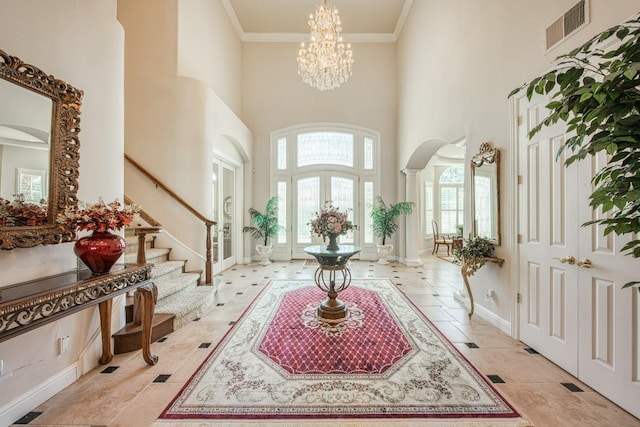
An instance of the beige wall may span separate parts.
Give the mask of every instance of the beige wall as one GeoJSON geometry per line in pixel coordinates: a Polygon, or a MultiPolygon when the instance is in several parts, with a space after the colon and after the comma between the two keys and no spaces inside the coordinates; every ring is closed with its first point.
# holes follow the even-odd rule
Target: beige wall
{"type": "MultiPolygon", "coordinates": [[[[118,197],[122,201],[123,187],[122,153],[123,149],[123,31],[116,19],[116,0],[105,0],[88,2],[80,0],[59,0],[52,2],[33,0],[3,0],[0,4],[0,48],[83,90],[84,98],[81,110],[80,186],[78,196],[83,200],[94,201],[100,196],[108,200],[118,197]]],[[[0,359],[4,360],[4,372],[12,375],[4,377],[0,385],[0,426],[14,421],[56,390],[97,364],[100,347],[99,340],[95,340],[98,329],[97,309],[89,309],[4,342],[0,344],[0,359]],[[66,353],[58,356],[56,337],[71,333],[71,349],[66,353]],[[42,389],[45,384],[51,388],[42,389]]],[[[68,270],[75,267],[77,263],[72,243],[0,252],[0,287],[68,270]]],[[[116,312],[115,324],[121,320],[116,312]]],[[[115,309],[119,312],[120,304],[114,304],[115,309]]]]}
{"type": "Polygon", "coordinates": [[[178,67],[178,74],[196,79],[203,82],[212,89],[229,108],[238,116],[242,116],[241,103],[242,67],[242,44],[228,18],[221,1],[201,0],[181,0],[179,4],[178,19],[179,28],[178,47],[179,62],[178,67]]]}
{"type": "MultiPolygon", "coordinates": [[[[167,0],[135,0],[119,0],[118,18],[123,24],[126,34],[125,86],[126,90],[125,152],[206,218],[210,218],[213,210],[212,191],[212,163],[214,149],[229,150],[228,141],[235,151],[230,157],[238,156],[246,161],[252,154],[252,134],[229,106],[240,106],[239,81],[241,75],[239,58],[241,49],[238,37],[231,29],[226,13],[219,2],[167,0]],[[224,101],[218,93],[228,97],[224,101]]],[[[160,239],[170,234],[179,241],[171,255],[176,259],[188,259],[187,270],[204,270],[205,242],[205,228],[202,222],[129,165],[125,164],[125,193],[155,217],[167,231],[160,239]]],[[[240,202],[236,208],[243,209],[240,202]]]]}
{"type": "MultiPolygon", "coordinates": [[[[473,1],[463,0],[415,0],[398,43],[398,169],[402,169],[420,146],[430,140],[456,141],[465,138],[467,143],[466,160],[478,151],[481,142],[490,141],[502,150],[502,244],[497,254],[506,260],[505,268],[485,267],[472,278],[475,296],[484,295],[489,285],[499,294],[494,302],[485,302],[483,298],[476,298],[477,304],[484,305],[504,321],[503,326],[508,327],[511,319],[513,289],[510,284],[510,268],[518,260],[509,256],[515,249],[514,240],[513,207],[516,201],[512,197],[515,174],[512,161],[510,104],[507,96],[511,90],[546,70],[555,57],[584,42],[590,37],[611,26],[622,22],[640,10],[640,0],[618,0],[613,8],[609,0],[591,0],[591,23],[548,54],[544,49],[544,29],[565,11],[575,4],[575,0],[545,0],[537,2],[494,0],[473,1]]],[[[468,191],[465,205],[469,206],[468,191]]]]}
{"type": "Polygon", "coordinates": [[[265,205],[271,193],[269,178],[270,132],[294,125],[323,122],[343,123],[364,127],[381,133],[381,188],[377,191],[389,202],[396,202],[396,185],[401,175],[396,166],[396,50],[394,44],[387,43],[373,44],[359,43],[353,44],[353,75],[343,86],[331,91],[320,91],[305,84],[297,73],[296,57],[299,45],[294,43],[245,43],[243,58],[243,119],[254,135],[254,156],[257,161],[249,166],[256,171],[252,176],[253,198],[250,205],[258,207],[265,205]]]}

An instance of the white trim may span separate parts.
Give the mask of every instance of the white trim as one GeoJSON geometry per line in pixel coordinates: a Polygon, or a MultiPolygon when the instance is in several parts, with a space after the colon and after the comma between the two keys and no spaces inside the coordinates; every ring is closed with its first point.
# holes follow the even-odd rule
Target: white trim
{"type": "MultiPolygon", "coordinates": [[[[499,329],[503,332],[508,335],[510,334],[512,328],[512,324],[508,321],[500,317],[493,312],[480,305],[474,304],[474,315],[478,315],[491,324],[499,329]]],[[[459,290],[454,292],[454,299],[464,305],[468,310],[470,307],[470,302],[466,295],[459,290]]]]}
{"type": "Polygon", "coordinates": [[[0,425],[11,425],[38,406],[46,401],[73,383],[79,378],[77,362],[76,362],[38,385],[32,388],[27,392],[22,395],[17,397],[2,407],[0,407],[0,425]]]}
{"type": "MultiPolygon", "coordinates": [[[[520,204],[518,195],[519,191],[518,176],[520,168],[519,161],[519,153],[522,148],[518,139],[518,118],[519,114],[516,97],[511,97],[509,105],[510,111],[510,131],[511,135],[510,156],[511,172],[510,176],[506,177],[506,182],[512,182],[511,189],[509,196],[512,203],[513,209],[508,210],[511,214],[511,225],[509,230],[505,230],[507,234],[511,236],[511,239],[505,240],[504,244],[508,245],[507,249],[511,259],[509,271],[510,277],[509,283],[514,284],[512,290],[509,296],[511,300],[510,305],[511,330],[507,333],[512,337],[519,340],[520,334],[520,308],[517,298],[520,289],[519,276],[520,278],[519,267],[520,259],[518,239],[519,223],[519,208],[520,204]]],[[[506,208],[503,212],[507,212],[506,208]]]]}

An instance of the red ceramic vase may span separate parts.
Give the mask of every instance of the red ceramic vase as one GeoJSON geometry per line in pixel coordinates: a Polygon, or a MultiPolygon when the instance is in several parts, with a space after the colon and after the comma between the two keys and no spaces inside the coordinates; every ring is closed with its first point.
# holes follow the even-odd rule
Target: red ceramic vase
{"type": "Polygon", "coordinates": [[[74,247],[74,252],[87,267],[92,271],[93,275],[98,275],[108,273],[113,265],[125,251],[125,241],[121,236],[113,234],[108,232],[95,232],[91,235],[83,237],[77,240],[74,247]]]}

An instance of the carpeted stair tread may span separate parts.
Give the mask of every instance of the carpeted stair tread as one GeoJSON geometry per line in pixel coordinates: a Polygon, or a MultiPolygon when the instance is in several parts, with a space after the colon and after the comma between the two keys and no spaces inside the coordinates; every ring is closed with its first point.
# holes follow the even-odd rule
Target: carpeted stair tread
{"type": "Polygon", "coordinates": [[[176,293],[160,300],[157,302],[155,313],[164,314],[168,313],[175,314],[174,323],[174,328],[178,329],[192,321],[203,316],[214,304],[216,300],[217,290],[216,286],[197,286],[195,288],[176,293]]]}
{"type": "MultiPolygon", "coordinates": [[[[199,274],[189,273],[185,273],[178,276],[165,278],[161,277],[154,280],[153,281],[156,285],[158,289],[158,299],[159,301],[185,289],[190,288],[195,288],[200,278],[199,274]]],[[[190,292],[193,289],[189,289],[190,292]]]]}
{"type": "MultiPolygon", "coordinates": [[[[148,263],[156,264],[163,261],[167,259],[171,249],[165,248],[151,248],[146,250],[146,259],[148,263]]],[[[131,253],[125,253],[125,263],[136,263],[137,259],[137,252],[131,253]]]]}
{"type": "Polygon", "coordinates": [[[151,271],[151,278],[153,279],[163,277],[174,277],[178,276],[183,273],[183,269],[185,264],[185,261],[176,260],[178,261],[169,260],[171,261],[165,261],[154,265],[151,271]]]}

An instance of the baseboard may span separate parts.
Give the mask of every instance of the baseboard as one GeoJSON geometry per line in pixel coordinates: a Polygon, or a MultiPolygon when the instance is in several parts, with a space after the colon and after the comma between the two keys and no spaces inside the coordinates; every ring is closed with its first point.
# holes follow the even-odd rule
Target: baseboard
{"type": "Polygon", "coordinates": [[[12,401],[0,408],[0,426],[11,425],[38,406],[77,380],[79,376],[77,363],[73,364],[12,401]]]}
{"type": "MultiPolygon", "coordinates": [[[[487,309],[482,306],[475,304],[474,307],[474,315],[478,315],[491,324],[496,327],[509,336],[511,336],[511,323],[500,317],[491,311],[487,309]]],[[[454,299],[464,305],[468,309],[470,308],[470,304],[469,300],[466,295],[458,291],[454,291],[454,299]]]]}

